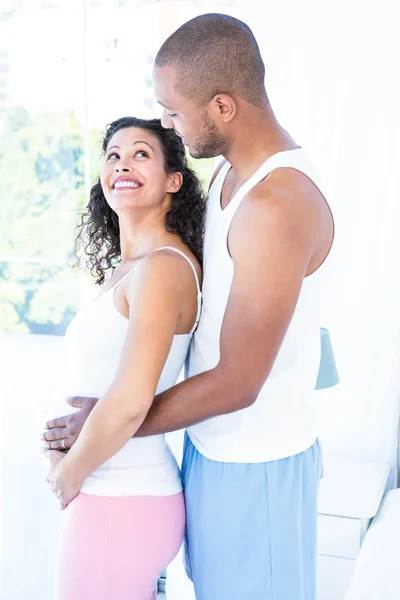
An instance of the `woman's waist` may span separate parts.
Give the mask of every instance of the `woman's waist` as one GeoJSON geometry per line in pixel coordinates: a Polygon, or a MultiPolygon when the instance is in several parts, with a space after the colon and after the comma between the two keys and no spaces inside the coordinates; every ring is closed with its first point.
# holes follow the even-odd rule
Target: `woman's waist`
{"type": "Polygon", "coordinates": [[[157,436],[140,437],[131,439],[110,459],[113,467],[122,464],[132,465],[145,466],[163,465],[175,459],[173,454],[166,440],[164,435],[155,435],[157,436]]]}
{"type": "Polygon", "coordinates": [[[176,468],[177,464],[176,460],[172,452],[163,435],[158,435],[140,438],[133,438],[126,443],[120,450],[98,468],[95,472],[121,471],[126,472],[130,470],[138,473],[146,469],[153,471],[159,470],[161,472],[176,468]]]}
{"type": "Polygon", "coordinates": [[[145,438],[134,438],[130,440],[112,457],[90,474],[85,480],[82,490],[91,493],[109,495],[134,494],[152,494],[152,490],[158,495],[180,492],[180,470],[177,462],[171,450],[165,440],[164,436],[152,436],[145,438]]]}

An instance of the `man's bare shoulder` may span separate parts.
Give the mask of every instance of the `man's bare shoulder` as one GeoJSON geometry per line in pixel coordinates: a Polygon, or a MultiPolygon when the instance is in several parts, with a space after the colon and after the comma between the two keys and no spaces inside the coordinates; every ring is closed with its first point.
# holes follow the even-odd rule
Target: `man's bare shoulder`
{"type": "Polygon", "coordinates": [[[271,172],[267,177],[252,188],[247,195],[246,199],[256,206],[260,203],[281,203],[283,210],[287,204],[294,210],[301,209],[305,210],[314,208],[327,209],[327,202],[322,193],[314,182],[304,173],[293,168],[278,168],[271,172]]]}
{"type": "Polygon", "coordinates": [[[293,168],[280,168],[271,172],[267,177],[252,188],[243,200],[242,204],[238,211],[238,218],[243,226],[245,219],[260,219],[260,227],[264,219],[281,221],[285,223],[315,231],[326,228],[330,230],[333,226],[333,220],[330,208],[324,196],[315,183],[303,173],[293,168]]]}
{"type": "Polygon", "coordinates": [[[327,253],[332,242],[333,228],[332,215],[325,199],[318,187],[304,174],[294,169],[283,168],[275,170],[265,179],[251,189],[243,200],[232,223],[228,242],[231,253],[245,248],[252,237],[258,239],[261,248],[261,240],[268,237],[265,243],[267,250],[272,242],[275,249],[279,243],[291,244],[298,248],[302,247],[309,253],[310,259],[317,253],[316,263],[319,257],[327,253]]]}

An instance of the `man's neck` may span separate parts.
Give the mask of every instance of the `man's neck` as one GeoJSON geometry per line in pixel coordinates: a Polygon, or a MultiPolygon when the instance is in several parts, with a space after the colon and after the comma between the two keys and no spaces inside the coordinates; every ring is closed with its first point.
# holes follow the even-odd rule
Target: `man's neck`
{"type": "Polygon", "coordinates": [[[243,125],[238,127],[233,137],[232,141],[228,150],[224,157],[232,165],[235,176],[237,182],[242,183],[248,180],[265,161],[271,156],[279,152],[298,148],[297,144],[283,128],[278,123],[269,105],[265,109],[261,110],[248,111],[248,114],[242,119],[243,125]]]}

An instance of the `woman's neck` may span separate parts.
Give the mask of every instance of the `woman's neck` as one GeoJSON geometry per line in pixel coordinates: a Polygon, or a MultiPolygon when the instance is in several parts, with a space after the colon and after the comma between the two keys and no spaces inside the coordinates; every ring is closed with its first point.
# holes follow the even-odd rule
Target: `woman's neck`
{"type": "Polygon", "coordinates": [[[119,221],[120,225],[120,233],[121,263],[123,264],[128,261],[137,258],[142,257],[152,252],[159,247],[173,243],[178,236],[165,230],[165,216],[161,220],[149,222],[133,223],[131,219],[125,219],[120,217],[119,221]]]}

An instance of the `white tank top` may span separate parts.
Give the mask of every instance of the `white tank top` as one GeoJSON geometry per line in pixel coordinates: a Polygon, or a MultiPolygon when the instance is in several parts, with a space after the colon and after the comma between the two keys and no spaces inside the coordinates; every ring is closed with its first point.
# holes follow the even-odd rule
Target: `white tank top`
{"type": "MultiPolygon", "coordinates": [[[[65,335],[66,366],[65,391],[66,396],[84,396],[100,398],[107,391],[116,373],[128,326],[128,319],[119,313],[114,304],[113,298],[115,289],[135,270],[137,264],[118,283],[76,314],[72,320],[65,335]]],[[[158,435],[145,438],[133,438],[126,443],[123,448],[85,479],[81,491],[87,494],[112,496],[133,495],[172,495],[180,492],[182,488],[180,473],[177,463],[163,435],[158,435]]],[[[173,386],[182,370],[193,333],[199,321],[202,296],[196,271],[189,258],[177,249],[170,247],[163,247],[177,252],[187,259],[193,270],[196,279],[198,308],[196,320],[190,333],[175,335],[157,387],[157,394],[173,386]]],[[[48,414],[48,419],[74,412],[79,409],[70,408],[62,396],[51,409],[48,414]]]]}
{"type": "MultiPolygon", "coordinates": [[[[224,462],[264,462],[280,459],[302,452],[313,444],[317,437],[316,418],[312,401],[320,362],[320,321],[319,316],[321,281],[325,267],[325,263],[316,272],[304,279],[296,308],[272,369],[254,404],[250,407],[231,414],[219,416],[190,427],[188,433],[193,444],[202,454],[211,459],[224,462]]],[[[269,158],[239,190],[225,209],[221,209],[220,199],[223,182],[231,166],[228,162],[223,166],[210,190],[207,209],[203,270],[203,305],[201,321],[193,339],[190,353],[189,372],[190,376],[215,368],[219,360],[220,333],[233,278],[233,262],[228,252],[227,239],[232,220],[243,198],[251,188],[267,176],[272,170],[282,167],[294,168],[308,176],[323,193],[318,177],[302,148],[278,153],[269,158]]]]}

